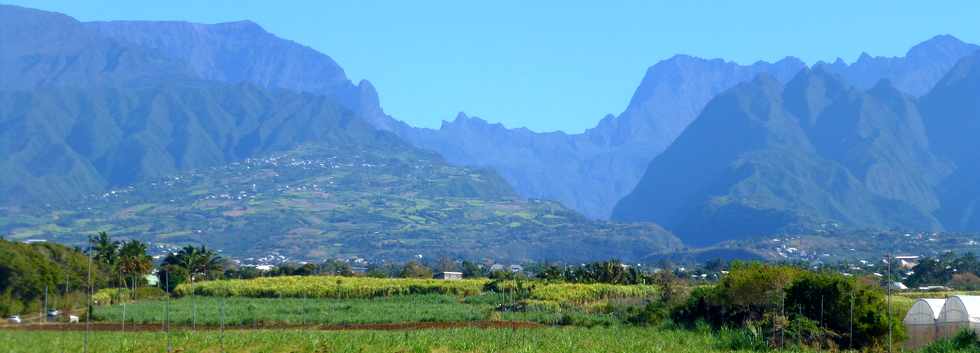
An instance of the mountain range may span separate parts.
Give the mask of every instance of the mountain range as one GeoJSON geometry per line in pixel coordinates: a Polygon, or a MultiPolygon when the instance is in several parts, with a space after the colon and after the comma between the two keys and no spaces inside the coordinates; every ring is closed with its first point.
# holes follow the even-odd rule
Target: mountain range
{"type": "MultiPolygon", "coordinates": [[[[711,98],[736,84],[750,80],[760,73],[766,73],[785,83],[806,65],[796,58],[788,57],[775,63],[759,62],[750,65],[678,55],[650,67],[626,108],[617,116],[609,115],[599,121],[597,126],[580,134],[540,133],[521,128],[512,129],[461,113],[438,129],[415,128],[384,113],[374,87],[366,80],[353,84],[334,60],[308,47],[276,37],[252,22],[246,21],[209,25],[181,22],[113,21],[74,23],[88,33],[181,64],[187,75],[200,79],[231,83],[249,83],[266,88],[277,88],[331,97],[380,129],[392,132],[413,145],[439,153],[450,163],[494,169],[524,197],[556,200],[592,218],[609,218],[616,203],[636,186],[650,161],[667,147],[696,117],[711,98]]],[[[916,96],[926,93],[958,59],[975,52],[978,47],[943,34],[915,46],[903,57],[873,57],[864,53],[851,65],[839,59],[832,63],[816,63],[827,71],[837,73],[859,88],[868,88],[882,78],[889,78],[900,91],[916,96]]]]}
{"type": "MultiPolygon", "coordinates": [[[[551,199],[591,219],[562,222],[603,234],[641,234],[647,243],[630,259],[677,247],[668,232],[653,224],[631,228],[617,222],[657,222],[693,245],[794,230],[845,227],[980,231],[980,189],[972,184],[980,174],[972,138],[978,129],[976,46],[942,34],[915,46],[900,58],[873,57],[864,53],[851,65],[840,59],[809,66],[794,57],[748,65],[680,54],[651,66],[622,113],[605,117],[585,133],[538,132],[491,123],[462,113],[437,129],[415,128],[385,113],[374,87],[367,81],[352,83],[335,60],[306,46],[277,37],[250,21],[213,24],[140,21],[80,22],[66,15],[0,4],[0,131],[0,206],[19,211],[26,204],[49,204],[43,219],[85,197],[185,173],[202,173],[253,158],[291,152],[310,143],[329,150],[411,151],[429,158],[424,149],[440,155],[427,166],[455,165],[468,172],[497,174],[509,186],[506,192],[466,196],[478,204],[488,200],[551,199]]],[[[0,229],[18,229],[29,236],[53,227],[44,219],[34,223],[0,222],[0,229]]],[[[542,219],[571,210],[523,213],[547,226],[542,219]]],[[[358,184],[360,196],[380,191],[358,184]]],[[[538,238],[551,236],[543,228],[528,232],[538,238]]],[[[515,233],[500,233],[493,237],[505,243],[515,233]]],[[[119,212],[118,206],[105,206],[103,212],[119,212]]],[[[578,243],[592,241],[576,233],[578,243]]]]}
{"type": "Polygon", "coordinates": [[[867,91],[820,66],[802,71],[786,84],[764,75],[726,91],[712,100],[700,115],[665,152],[652,161],[636,189],[617,204],[613,218],[622,221],[653,221],[679,234],[686,243],[704,245],[722,241],[806,229],[844,226],[875,229],[978,231],[974,210],[977,151],[970,134],[977,132],[976,100],[980,70],[976,70],[977,55],[962,58],[921,100],[900,91],[889,79],[882,79],[867,91]]]}
{"type": "Polygon", "coordinates": [[[353,86],[333,61],[304,47],[275,38],[249,22],[204,26],[189,23],[79,23],[66,15],[0,5],[0,19],[6,24],[0,33],[5,87],[0,88],[0,232],[16,240],[46,239],[75,244],[84,240],[78,235],[104,231],[123,237],[151,241],[154,246],[175,247],[187,243],[208,243],[235,257],[267,257],[271,254],[301,261],[334,257],[365,257],[373,260],[405,260],[423,255],[520,261],[547,259],[585,261],[614,257],[633,260],[681,246],[675,236],[653,224],[618,224],[591,220],[554,202],[523,199],[491,170],[449,166],[437,155],[403,142],[396,134],[376,128],[370,114],[379,112],[377,97],[368,83],[353,86]],[[298,82],[308,72],[333,79],[298,82]],[[48,40],[43,45],[32,44],[24,34],[48,40]],[[363,102],[377,106],[377,110],[362,109],[363,102]]]}

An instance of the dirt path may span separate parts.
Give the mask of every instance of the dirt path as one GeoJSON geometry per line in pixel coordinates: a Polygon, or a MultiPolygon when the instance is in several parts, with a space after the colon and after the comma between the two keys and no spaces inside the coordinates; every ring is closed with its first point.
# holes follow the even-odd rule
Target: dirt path
{"type": "MultiPolygon", "coordinates": [[[[541,324],[530,322],[484,321],[472,321],[470,322],[435,322],[401,323],[359,324],[325,325],[304,325],[266,324],[239,326],[226,326],[225,330],[306,330],[329,331],[364,330],[393,331],[432,329],[478,328],[483,329],[517,329],[540,328],[545,326],[541,324]]],[[[66,324],[47,324],[0,325],[0,330],[41,331],[86,331],[86,323],[66,324]]],[[[163,331],[164,327],[160,324],[126,324],[125,331],[153,332],[163,331]]],[[[123,325],[116,323],[101,323],[95,322],[91,324],[91,331],[102,331],[106,332],[123,331],[123,325]]],[[[188,325],[172,325],[170,330],[181,331],[188,331],[194,329],[188,325]]],[[[221,328],[217,326],[208,326],[198,325],[196,331],[215,331],[221,328]]]]}

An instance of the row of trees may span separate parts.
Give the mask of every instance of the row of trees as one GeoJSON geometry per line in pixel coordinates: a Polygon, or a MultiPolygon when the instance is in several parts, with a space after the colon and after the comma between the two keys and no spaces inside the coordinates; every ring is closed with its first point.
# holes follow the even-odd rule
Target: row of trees
{"type": "Polygon", "coordinates": [[[93,260],[98,262],[100,266],[107,269],[112,275],[112,284],[121,287],[129,287],[134,289],[141,283],[145,283],[144,276],[151,273],[154,267],[152,259],[148,254],[148,248],[147,244],[138,240],[130,240],[125,242],[115,241],[105,232],[101,232],[97,235],[90,238],[90,250],[93,260]]]}
{"type": "Polygon", "coordinates": [[[621,284],[652,284],[655,280],[655,274],[646,272],[636,267],[628,266],[617,260],[597,262],[576,266],[570,266],[562,267],[553,264],[549,264],[540,269],[536,276],[542,279],[561,281],[576,283],[598,283],[621,284]]]}
{"type": "MultiPolygon", "coordinates": [[[[139,240],[117,241],[104,231],[89,239],[89,254],[99,267],[105,269],[107,273],[111,273],[109,286],[130,288],[135,292],[138,286],[147,285],[146,275],[151,274],[155,268],[152,257],[148,253],[148,244],[139,240]]],[[[167,255],[159,266],[157,274],[162,289],[171,290],[181,283],[221,278],[227,265],[224,259],[213,250],[202,245],[198,247],[192,246],[186,246],[178,251],[167,255]]]]}
{"type": "MultiPolygon", "coordinates": [[[[612,260],[573,266],[563,266],[556,264],[530,264],[527,269],[538,279],[576,283],[643,284],[656,284],[660,277],[655,274],[634,266],[628,266],[617,260],[612,260]]],[[[455,261],[444,258],[428,264],[417,261],[410,261],[403,264],[392,263],[367,266],[365,276],[384,278],[431,278],[435,273],[447,271],[461,272],[465,278],[513,279],[527,275],[523,273],[515,273],[509,269],[497,270],[469,261],[455,261]]],[[[321,275],[354,276],[354,270],[348,262],[332,260],[321,264],[285,264],[268,271],[260,271],[254,268],[229,268],[224,275],[225,278],[237,278],[248,279],[263,276],[296,276],[321,275]]]]}
{"type": "MultiPolygon", "coordinates": [[[[0,239],[0,316],[40,311],[46,299],[49,307],[64,309],[83,306],[85,302],[85,294],[89,287],[88,275],[89,260],[85,254],[78,250],[52,243],[28,244],[8,241],[0,239]]],[[[107,284],[108,269],[97,265],[92,267],[92,285],[97,288],[107,284]]]]}

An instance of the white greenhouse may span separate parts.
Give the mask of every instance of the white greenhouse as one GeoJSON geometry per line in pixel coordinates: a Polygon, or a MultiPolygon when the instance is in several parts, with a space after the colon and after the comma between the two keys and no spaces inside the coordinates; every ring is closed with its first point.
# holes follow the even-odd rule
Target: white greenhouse
{"type": "Polygon", "coordinates": [[[946,299],[918,299],[908,312],[903,321],[909,338],[906,342],[906,348],[911,349],[916,349],[929,344],[935,340],[937,335],[937,321],[944,305],[946,299]]]}
{"type": "Polygon", "coordinates": [[[971,329],[976,332],[980,333],[980,296],[954,296],[947,298],[937,319],[938,336],[943,337],[950,337],[956,334],[960,329],[967,328],[971,329]]]}

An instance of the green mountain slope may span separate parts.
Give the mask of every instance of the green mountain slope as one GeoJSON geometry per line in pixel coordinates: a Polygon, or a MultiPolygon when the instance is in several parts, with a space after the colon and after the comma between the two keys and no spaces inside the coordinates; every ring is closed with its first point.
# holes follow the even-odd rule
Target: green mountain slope
{"type": "Polygon", "coordinates": [[[335,257],[357,256],[375,260],[405,260],[421,254],[426,257],[443,256],[519,261],[534,260],[584,261],[616,257],[629,261],[680,247],[678,239],[655,225],[624,225],[590,220],[554,202],[519,199],[495,173],[446,165],[440,158],[396,143],[384,145],[309,145],[217,167],[201,169],[140,183],[76,201],[43,207],[5,208],[8,217],[0,219],[0,230],[15,239],[44,238],[70,243],[81,241],[80,235],[103,229],[117,236],[144,239],[163,246],[202,242],[237,257],[260,257],[277,254],[296,259],[319,259],[335,257]]]}
{"type": "Polygon", "coordinates": [[[931,186],[949,170],[931,154],[921,117],[913,102],[884,82],[868,92],[853,91],[838,78],[821,70],[805,70],[784,87],[774,80],[761,76],[750,83],[741,85],[715,98],[697,119],[666,152],[653,161],[637,188],[617,205],[613,219],[632,221],[654,221],[675,232],[688,243],[703,244],[800,229],[845,226],[877,228],[888,227],[928,230],[942,228],[931,212],[940,206],[931,186]]]}
{"type": "Polygon", "coordinates": [[[217,165],[246,158],[258,153],[285,149],[306,142],[349,144],[396,143],[393,135],[377,131],[329,99],[317,96],[259,89],[248,85],[229,85],[190,81],[174,82],[122,88],[53,88],[22,92],[0,91],[0,156],[0,203],[13,203],[25,200],[55,200],[69,198],[85,192],[95,192],[110,186],[126,185],[140,180],[167,175],[180,171],[217,165]]]}

